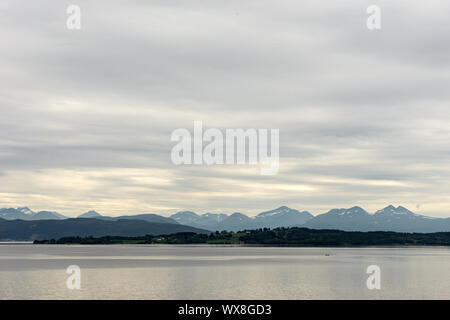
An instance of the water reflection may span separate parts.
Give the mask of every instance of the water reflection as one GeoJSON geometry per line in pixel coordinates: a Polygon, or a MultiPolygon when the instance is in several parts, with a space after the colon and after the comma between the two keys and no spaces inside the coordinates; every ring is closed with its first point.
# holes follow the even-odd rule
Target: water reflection
{"type": "Polygon", "coordinates": [[[14,245],[0,245],[0,299],[425,299],[450,299],[450,252],[448,248],[295,248],[196,246],[43,246],[18,244],[14,245]],[[381,290],[368,290],[366,286],[366,267],[371,264],[380,265],[382,273],[381,290]],[[70,265],[79,265],[82,271],[81,290],[68,290],[66,286],[66,268],[70,265]]]}

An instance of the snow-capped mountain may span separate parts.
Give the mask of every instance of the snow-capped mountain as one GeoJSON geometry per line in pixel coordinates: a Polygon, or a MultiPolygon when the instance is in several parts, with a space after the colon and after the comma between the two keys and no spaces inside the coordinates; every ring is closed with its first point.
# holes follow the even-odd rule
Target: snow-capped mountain
{"type": "Polygon", "coordinates": [[[426,216],[419,215],[414,213],[406,208],[402,206],[398,206],[396,209],[393,205],[389,205],[389,206],[375,212],[374,216],[383,216],[388,217],[386,216],[395,217],[401,216],[418,217],[424,217],[426,216]]]}
{"type": "MultiPolygon", "coordinates": [[[[253,217],[237,212],[230,215],[219,213],[207,213],[200,215],[190,211],[180,211],[170,217],[166,217],[155,214],[148,214],[126,215],[118,217],[103,216],[97,212],[92,210],[80,215],[78,218],[90,218],[104,220],[140,220],[148,222],[166,224],[180,224],[212,231],[219,231],[224,230],[235,231],[265,228],[290,227],[297,226],[315,229],[335,229],[347,231],[384,231],[407,232],[450,232],[450,218],[434,218],[417,214],[402,206],[395,207],[390,205],[371,214],[359,206],[355,206],[350,208],[332,209],[326,213],[313,216],[308,211],[300,211],[284,206],[268,211],[264,211],[253,217]]],[[[27,207],[7,208],[0,209],[0,219],[11,220],[26,220],[30,221],[43,220],[60,220],[68,218],[56,212],[44,211],[36,212],[27,207]]]]}
{"type": "Polygon", "coordinates": [[[257,216],[258,217],[266,217],[278,215],[289,214],[289,213],[294,211],[298,212],[297,210],[286,207],[288,206],[283,206],[276,209],[259,213],[257,216]]]}
{"type": "Polygon", "coordinates": [[[0,209],[0,218],[7,220],[14,220],[18,219],[23,220],[55,220],[66,219],[66,217],[56,212],[45,211],[35,212],[27,207],[20,207],[18,208],[6,208],[0,209]]]}
{"type": "Polygon", "coordinates": [[[359,231],[361,227],[370,224],[371,219],[371,215],[359,206],[355,206],[347,209],[342,208],[340,209],[333,209],[323,214],[317,216],[302,225],[309,228],[326,229],[335,229],[353,231],[359,231]]]}
{"type": "Polygon", "coordinates": [[[18,208],[17,209],[17,210],[25,214],[29,215],[33,215],[36,213],[27,207],[20,207],[18,208]]]}
{"type": "Polygon", "coordinates": [[[333,209],[326,213],[315,217],[303,225],[304,227],[318,229],[337,229],[347,231],[385,231],[408,232],[439,232],[450,231],[450,218],[445,219],[437,218],[432,218],[425,216],[416,214],[402,206],[395,207],[391,205],[377,211],[373,214],[369,214],[363,209],[359,207],[353,207],[349,209],[333,209]]]}
{"type": "Polygon", "coordinates": [[[277,227],[287,227],[305,223],[314,217],[313,215],[307,211],[300,211],[284,206],[270,211],[263,212],[259,214],[255,218],[255,223],[263,227],[268,227],[272,228],[277,227]]]}
{"type": "Polygon", "coordinates": [[[2,218],[8,220],[20,219],[25,220],[30,220],[31,215],[29,215],[18,210],[19,209],[9,208],[3,208],[1,209],[0,210],[0,218],[2,218]]]}
{"type": "Polygon", "coordinates": [[[174,219],[176,221],[181,224],[190,225],[194,223],[199,219],[199,215],[191,211],[180,211],[182,212],[178,212],[170,216],[170,218],[174,219]]]}
{"type": "MultiPolygon", "coordinates": [[[[225,224],[229,225],[238,223],[246,218],[240,217],[243,219],[238,219],[239,214],[234,216],[230,221],[229,218],[232,217],[225,214],[219,213],[207,213],[199,215],[191,211],[183,211],[179,212],[169,217],[171,218],[178,222],[178,223],[201,228],[205,228],[209,230],[218,230],[216,228],[224,223],[224,221],[229,220],[225,224]]],[[[245,217],[249,219],[246,215],[245,217]]]]}
{"type": "Polygon", "coordinates": [[[228,215],[221,213],[205,213],[207,214],[200,215],[196,221],[197,225],[201,225],[205,228],[211,227],[221,223],[226,219],[228,218],[228,215]]]}
{"type": "Polygon", "coordinates": [[[244,214],[235,212],[231,215],[210,213],[199,215],[191,211],[179,212],[171,216],[171,218],[182,224],[188,225],[215,231],[216,230],[222,230],[237,231],[247,229],[267,228],[286,227],[292,226],[304,223],[313,217],[309,212],[305,211],[301,212],[297,210],[282,206],[282,207],[269,211],[262,212],[255,217],[249,217],[244,214]]]}

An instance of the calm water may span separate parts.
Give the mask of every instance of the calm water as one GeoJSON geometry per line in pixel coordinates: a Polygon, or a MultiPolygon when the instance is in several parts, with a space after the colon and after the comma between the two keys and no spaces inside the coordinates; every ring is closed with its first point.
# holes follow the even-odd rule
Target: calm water
{"type": "Polygon", "coordinates": [[[258,247],[119,245],[115,246],[83,246],[12,244],[0,244],[0,299],[450,299],[450,248],[439,247],[413,248],[280,248],[258,247]],[[81,269],[81,290],[69,290],[66,286],[66,268],[70,265],[78,265],[81,269]],[[368,290],[366,284],[367,277],[366,270],[368,265],[378,265],[381,269],[381,290],[368,290]]]}

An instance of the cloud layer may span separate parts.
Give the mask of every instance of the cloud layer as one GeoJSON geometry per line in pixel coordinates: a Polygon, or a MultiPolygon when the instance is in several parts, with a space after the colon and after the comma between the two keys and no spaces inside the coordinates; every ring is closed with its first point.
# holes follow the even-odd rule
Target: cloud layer
{"type": "Polygon", "coordinates": [[[81,8],[82,30],[71,31],[66,28],[66,9],[69,4],[64,1],[2,1],[0,8],[0,195],[0,206],[28,205],[37,209],[52,209],[68,215],[74,215],[92,208],[110,215],[144,212],[169,213],[182,209],[219,212],[242,211],[250,214],[281,205],[287,205],[317,214],[334,207],[361,205],[371,212],[390,203],[404,205],[419,213],[445,217],[450,216],[450,107],[450,4],[442,1],[378,1],[382,11],[382,30],[373,32],[366,28],[366,8],[373,2],[359,1],[225,1],[75,1],[81,8]],[[280,172],[274,176],[260,176],[258,166],[175,166],[170,162],[171,132],[178,128],[192,129],[194,119],[211,128],[280,128],[280,172]]]}

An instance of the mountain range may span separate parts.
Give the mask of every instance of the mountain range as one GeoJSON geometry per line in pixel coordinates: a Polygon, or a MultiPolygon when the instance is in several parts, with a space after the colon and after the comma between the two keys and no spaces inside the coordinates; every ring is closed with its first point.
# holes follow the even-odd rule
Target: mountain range
{"type": "Polygon", "coordinates": [[[158,235],[168,232],[183,232],[234,231],[266,228],[289,227],[304,227],[314,229],[334,229],[346,231],[384,231],[407,232],[450,232],[450,218],[435,218],[416,214],[402,206],[395,207],[390,205],[372,214],[357,206],[349,208],[333,209],[325,213],[314,216],[307,211],[300,211],[284,206],[268,211],[264,211],[253,217],[237,212],[230,215],[222,213],[210,213],[200,214],[190,211],[180,211],[168,217],[152,214],[127,215],[116,217],[102,215],[95,211],[89,211],[80,215],[76,218],[69,218],[56,212],[46,211],[35,212],[27,207],[0,209],[0,239],[25,239],[62,236],[98,236],[105,235],[142,236],[145,229],[146,234],[158,235]],[[60,230],[50,230],[56,227],[60,230]],[[138,227],[139,223],[143,228],[138,227]]]}
{"type": "Polygon", "coordinates": [[[433,232],[446,232],[450,231],[450,218],[435,218],[416,214],[402,206],[395,207],[391,205],[377,211],[373,214],[370,214],[362,208],[357,206],[347,209],[333,209],[324,214],[318,215],[301,226],[314,229],[336,229],[346,231],[384,231],[407,232],[420,232],[424,233],[433,232]]]}
{"type": "Polygon", "coordinates": [[[407,232],[443,232],[450,231],[450,218],[434,218],[416,214],[402,206],[395,207],[390,205],[371,214],[360,207],[356,206],[349,208],[333,209],[325,213],[314,216],[306,211],[300,211],[283,206],[274,210],[263,212],[252,218],[240,213],[234,213],[229,216],[222,214],[213,214],[209,213],[202,215],[198,215],[194,212],[188,211],[178,212],[170,217],[181,224],[193,226],[210,230],[221,230],[236,231],[246,229],[250,229],[284,227],[304,227],[314,229],[334,229],[346,231],[384,231],[407,232]]]}
{"type": "Polygon", "coordinates": [[[61,219],[28,221],[22,220],[10,220],[0,219],[0,239],[5,240],[28,241],[33,240],[58,239],[62,237],[73,236],[87,237],[90,236],[96,237],[109,236],[126,236],[131,237],[135,236],[171,234],[183,232],[209,233],[209,231],[179,224],[159,223],[137,220],[128,219],[114,220],[107,220],[91,218],[72,218],[70,219],[61,219]]]}
{"type": "Polygon", "coordinates": [[[68,218],[56,212],[44,211],[35,212],[27,207],[21,207],[17,208],[4,208],[0,209],[0,218],[7,220],[13,220],[17,219],[24,220],[42,220],[63,219],[68,218]]]}
{"type": "Polygon", "coordinates": [[[230,215],[209,213],[199,215],[190,211],[181,211],[169,217],[181,224],[212,230],[218,230],[237,231],[245,229],[273,228],[280,227],[287,227],[301,225],[314,218],[312,214],[306,211],[301,212],[297,210],[282,206],[282,207],[269,211],[262,212],[254,217],[249,217],[245,214],[236,212],[230,215]]]}
{"type": "MultiPolygon", "coordinates": [[[[4,208],[0,209],[0,218],[7,220],[16,220],[18,219],[27,221],[48,220],[62,220],[70,218],[56,212],[44,211],[35,212],[27,207],[20,207],[18,208],[4,208]]],[[[155,214],[147,214],[129,215],[114,217],[104,216],[95,211],[91,210],[78,216],[77,218],[95,218],[105,220],[110,220],[115,221],[125,219],[139,220],[143,220],[148,222],[165,223],[178,224],[175,220],[155,214]]]]}

